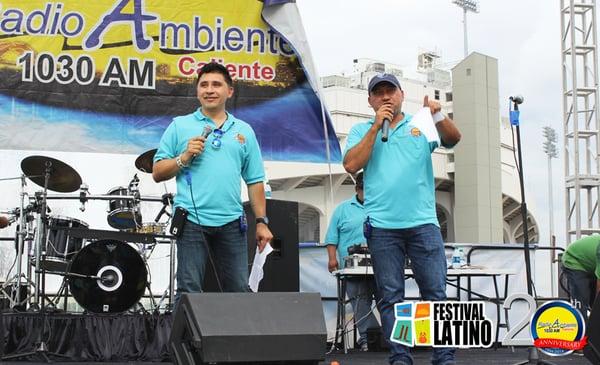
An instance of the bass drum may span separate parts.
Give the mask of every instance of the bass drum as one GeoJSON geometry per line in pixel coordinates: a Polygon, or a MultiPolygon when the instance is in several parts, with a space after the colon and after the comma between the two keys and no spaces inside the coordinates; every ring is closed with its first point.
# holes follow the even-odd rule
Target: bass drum
{"type": "Polygon", "coordinates": [[[147,268],[141,257],[135,249],[124,242],[115,240],[99,240],[86,246],[76,254],[69,266],[69,272],[73,274],[99,277],[99,279],[71,276],[69,280],[69,288],[76,301],[84,308],[91,312],[98,313],[117,313],[125,311],[135,305],[144,294],[147,283],[147,268]]]}

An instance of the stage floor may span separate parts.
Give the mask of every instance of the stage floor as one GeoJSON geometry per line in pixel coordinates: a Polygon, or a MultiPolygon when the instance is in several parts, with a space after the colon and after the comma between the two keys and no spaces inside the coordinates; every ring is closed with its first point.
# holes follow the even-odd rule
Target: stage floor
{"type": "MultiPolygon", "coordinates": [[[[461,349],[457,350],[456,365],[507,365],[516,363],[527,360],[528,353],[526,348],[519,347],[514,349],[514,353],[510,348],[488,349],[461,349]]],[[[352,352],[347,354],[329,354],[326,359],[322,364],[329,364],[334,360],[338,361],[341,365],[356,365],[387,364],[387,360],[388,354],[381,352],[352,352]]],[[[577,365],[586,365],[591,364],[583,355],[573,354],[562,357],[552,357],[541,354],[539,358],[550,361],[558,365],[568,364],[577,365]]],[[[431,351],[425,350],[413,351],[414,365],[430,364],[431,351]]]]}
{"type": "MultiPolygon", "coordinates": [[[[527,360],[527,348],[515,348],[514,352],[509,348],[501,348],[497,350],[491,349],[480,349],[458,350],[457,355],[457,365],[508,365],[527,360]]],[[[327,355],[326,361],[319,363],[323,365],[330,365],[333,360],[338,361],[340,365],[371,365],[380,364],[385,365],[387,362],[387,353],[381,352],[356,352],[352,351],[347,354],[336,353],[327,355]]],[[[570,364],[573,365],[586,365],[591,364],[586,358],[578,354],[573,354],[563,357],[551,357],[540,354],[541,359],[548,360],[558,365],[570,364]]],[[[420,350],[413,353],[415,361],[414,365],[429,364],[430,356],[430,351],[420,350]]],[[[108,363],[90,362],[85,363],[79,362],[53,362],[53,364],[75,365],[78,364],[106,364],[108,363]]],[[[147,362],[124,362],[120,363],[109,363],[113,364],[133,365],[134,364],[141,365],[158,364],[147,362]]],[[[16,365],[27,364],[45,364],[41,362],[5,362],[2,364],[12,364],[16,365]]],[[[160,364],[170,364],[167,361],[160,364]]]]}

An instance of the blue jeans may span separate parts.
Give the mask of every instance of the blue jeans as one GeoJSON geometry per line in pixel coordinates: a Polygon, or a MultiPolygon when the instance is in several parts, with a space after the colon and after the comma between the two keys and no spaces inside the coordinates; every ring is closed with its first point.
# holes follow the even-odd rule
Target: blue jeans
{"type": "Polygon", "coordinates": [[[177,240],[177,290],[174,303],[177,304],[182,293],[191,293],[202,292],[205,269],[213,270],[208,258],[206,243],[210,249],[222,287],[224,292],[248,292],[248,248],[245,231],[241,233],[239,219],[219,227],[200,226],[190,221],[186,221],[182,234],[177,240]]]}
{"type": "Polygon", "coordinates": [[[576,300],[575,306],[581,313],[586,323],[588,319],[588,313],[593,305],[595,297],[597,280],[594,274],[585,272],[586,271],[575,270],[564,267],[563,269],[567,279],[570,298],[576,300]]]}
{"type": "MultiPolygon", "coordinates": [[[[394,303],[404,302],[405,292],[405,282],[404,271],[406,254],[410,258],[412,270],[420,291],[421,299],[429,301],[446,301],[446,279],[447,265],[444,246],[439,227],[432,224],[426,224],[421,226],[405,229],[385,229],[373,227],[371,235],[368,239],[368,244],[373,264],[376,283],[382,299],[378,307],[382,318],[383,332],[391,348],[390,363],[396,362],[408,365],[413,365],[413,359],[407,346],[389,341],[395,322],[394,303]]],[[[433,348],[432,365],[454,364],[455,348],[433,348]]]]}
{"type": "Polygon", "coordinates": [[[371,328],[380,328],[379,324],[372,311],[371,312],[373,299],[376,298],[376,288],[374,280],[371,278],[348,278],[346,281],[346,293],[351,302],[354,314],[354,318],[358,329],[359,336],[357,343],[359,346],[367,342],[367,330],[371,328]]]}

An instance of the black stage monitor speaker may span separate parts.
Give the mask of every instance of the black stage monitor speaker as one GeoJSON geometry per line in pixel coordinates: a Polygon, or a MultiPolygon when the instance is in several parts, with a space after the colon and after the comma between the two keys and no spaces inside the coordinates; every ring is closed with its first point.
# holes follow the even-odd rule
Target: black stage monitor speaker
{"type": "Polygon", "coordinates": [[[231,363],[247,363],[316,364],[325,358],[327,336],[320,295],[316,293],[199,293],[182,295],[178,308],[174,315],[172,330],[169,342],[173,361],[177,364],[231,363]]]}
{"type": "Polygon", "coordinates": [[[600,365],[600,295],[597,295],[589,317],[586,326],[586,334],[588,337],[588,345],[584,349],[584,354],[591,363],[595,365],[600,365]]]}
{"type": "MultiPolygon", "coordinates": [[[[259,285],[259,292],[299,292],[299,254],[298,203],[289,201],[266,199],[267,214],[269,219],[269,227],[274,237],[271,243],[274,250],[268,257],[263,268],[264,276],[259,285]]],[[[256,243],[255,236],[256,232],[255,217],[249,204],[247,202],[244,207],[249,224],[248,231],[249,255],[250,263],[253,259],[256,251],[256,243]]]]}
{"type": "MultiPolygon", "coordinates": [[[[266,203],[267,213],[269,220],[269,227],[274,237],[271,243],[274,250],[268,257],[263,267],[264,276],[259,285],[258,292],[299,292],[299,252],[298,245],[299,241],[298,220],[298,203],[289,201],[267,199],[266,203]]],[[[248,224],[247,234],[248,244],[249,273],[251,268],[256,250],[256,235],[255,217],[248,201],[244,206],[248,224]]],[[[204,292],[219,292],[211,265],[208,262],[205,271],[205,278],[203,286],[204,292]]]]}

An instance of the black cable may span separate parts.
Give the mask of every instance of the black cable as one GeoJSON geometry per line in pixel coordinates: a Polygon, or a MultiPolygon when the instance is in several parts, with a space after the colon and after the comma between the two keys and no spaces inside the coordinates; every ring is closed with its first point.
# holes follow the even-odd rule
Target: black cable
{"type": "MultiPolygon", "coordinates": [[[[215,264],[213,258],[209,244],[206,236],[203,231],[202,226],[200,230],[202,236],[205,247],[206,248],[210,264],[213,270],[219,291],[222,293],[224,292],[220,281],[218,272],[215,264]]],[[[191,176],[189,176],[188,184],[190,189],[190,193],[196,216],[199,219],[198,211],[195,202],[191,181],[191,176]]]]}
{"type": "MultiPolygon", "coordinates": [[[[345,329],[340,333],[338,333],[336,328],[336,335],[335,333],[333,337],[327,339],[326,342],[333,342],[337,336],[344,336],[354,329],[352,329],[348,328],[349,324],[354,321],[355,315],[354,311],[352,316],[347,322],[343,317],[342,320],[344,323],[343,328],[345,329]]],[[[374,307],[372,307],[370,311],[362,317],[358,319],[355,323],[356,324],[360,323],[362,321],[372,314],[374,310],[380,303],[383,299],[382,297],[381,299],[377,301],[374,307]]],[[[333,350],[333,348],[335,345],[334,343],[332,347],[326,354],[330,354],[333,350]]],[[[359,297],[357,296],[356,296],[352,298],[359,297]]],[[[345,303],[342,305],[346,305],[345,303]]]]}

